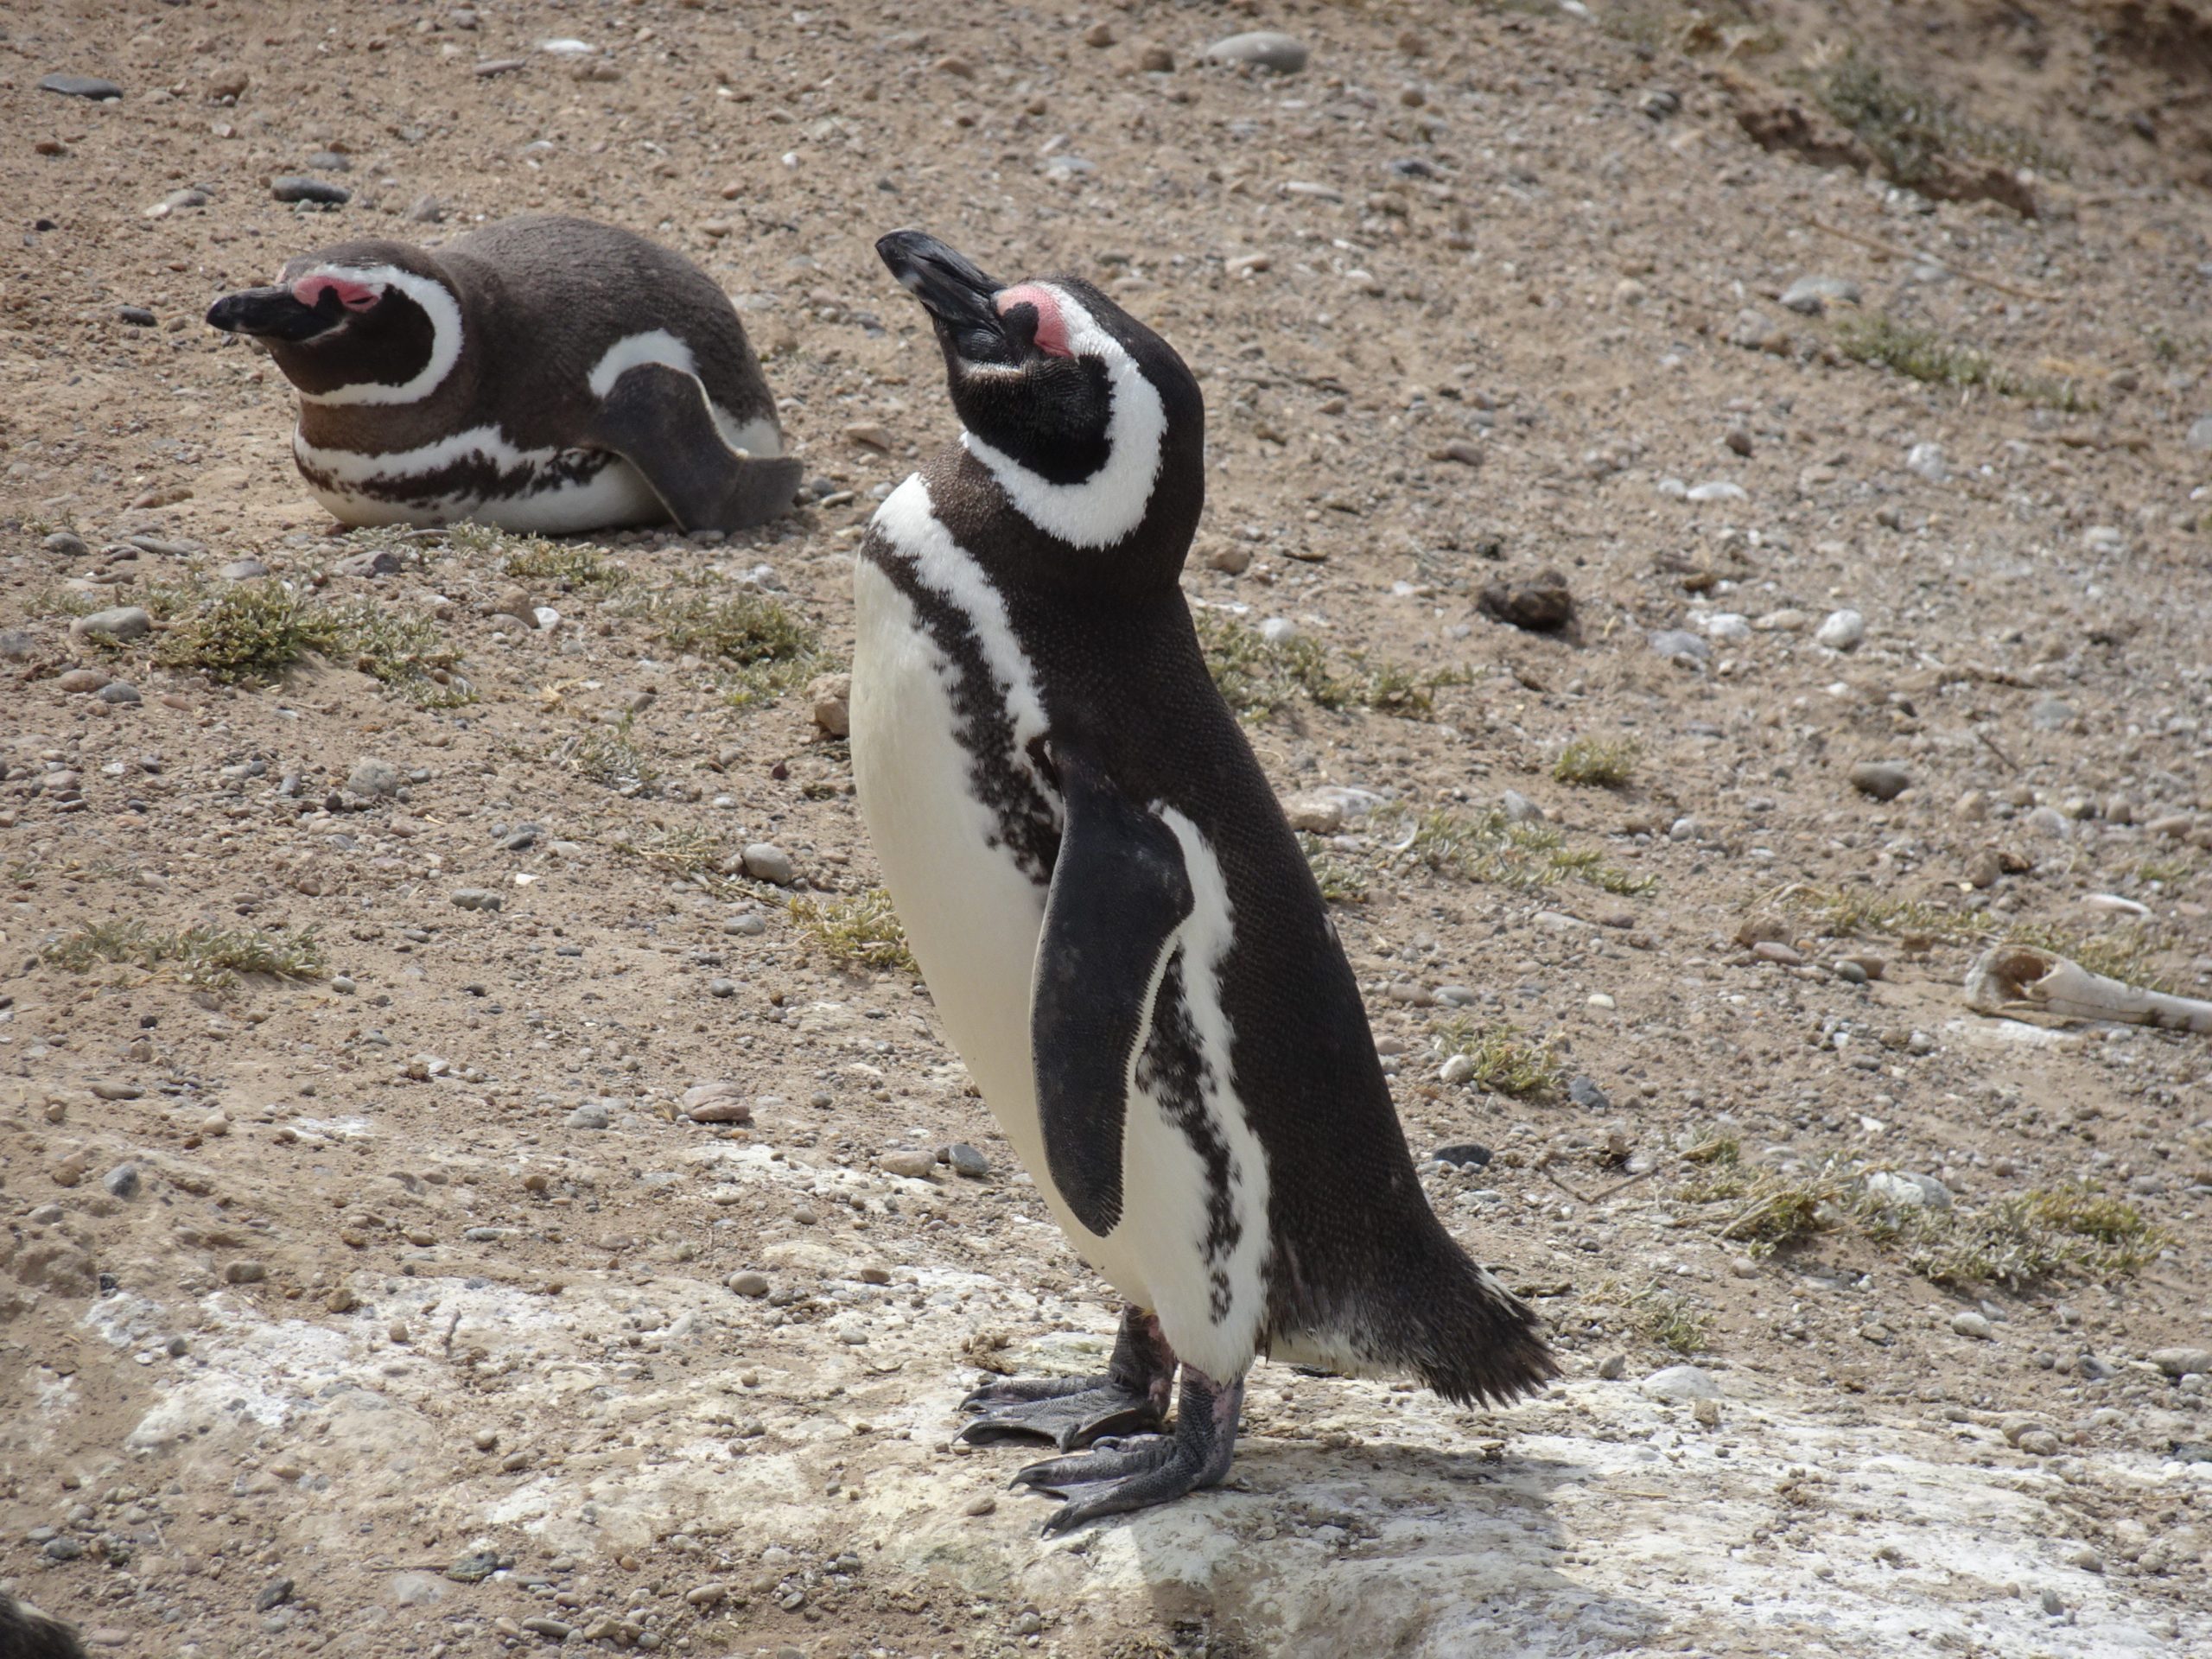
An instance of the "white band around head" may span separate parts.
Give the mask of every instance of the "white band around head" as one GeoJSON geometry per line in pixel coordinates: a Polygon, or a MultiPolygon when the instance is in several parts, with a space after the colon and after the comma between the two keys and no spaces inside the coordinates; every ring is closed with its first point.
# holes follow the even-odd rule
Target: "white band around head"
{"type": "Polygon", "coordinates": [[[390,265],[362,267],[326,265],[302,274],[295,282],[318,274],[357,283],[381,284],[406,294],[422,308],[432,324],[432,347],[423,368],[404,383],[358,382],[321,392],[299,391],[302,400],[321,405],[399,404],[417,402],[431,395],[450,374],[461,353],[464,333],[462,315],[455,296],[442,282],[390,265]]]}

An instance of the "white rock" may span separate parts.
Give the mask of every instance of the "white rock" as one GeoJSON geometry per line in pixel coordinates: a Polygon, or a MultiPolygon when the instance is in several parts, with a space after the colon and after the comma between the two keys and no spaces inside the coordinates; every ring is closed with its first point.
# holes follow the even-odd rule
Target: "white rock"
{"type": "Polygon", "coordinates": [[[1989,1340],[1994,1332],[1989,1319],[1980,1313],[1968,1310],[1955,1314],[1950,1322],[1950,1328],[1956,1334],[1975,1340],[1989,1340]]]}
{"type": "Polygon", "coordinates": [[[1726,612],[1708,612],[1698,618],[1698,625],[1709,639],[1725,643],[1735,643],[1749,639],[1752,630],[1748,620],[1741,614],[1726,612]]]}
{"type": "Polygon", "coordinates": [[[1713,480],[1690,487],[1687,492],[1686,499],[1692,503],[1706,503],[1748,499],[1748,493],[1740,486],[1728,480],[1713,480]]]}
{"type": "Polygon", "coordinates": [[[1641,1386],[1644,1392],[1656,1399],[1674,1403],[1719,1398],[1722,1391],[1717,1379],[1700,1367],[1686,1364],[1666,1367],[1644,1379],[1641,1386]]]}
{"type": "Polygon", "coordinates": [[[1866,630],[1865,620],[1859,612],[1850,609],[1841,609],[1831,613],[1821,625],[1815,635],[1816,643],[1832,651],[1847,652],[1855,649],[1865,639],[1866,630]]]}
{"type": "Polygon", "coordinates": [[[1309,48],[1297,37],[1278,31],[1262,30],[1242,33],[1218,40],[1205,48],[1202,55],[1215,61],[1251,64],[1279,74],[1294,74],[1305,68],[1310,58],[1309,48]]]}
{"type": "Polygon", "coordinates": [[[1913,446],[1907,454],[1907,468],[1930,483],[1941,484],[1948,480],[1950,474],[1946,457],[1941,445],[1930,442],[1923,442],[1913,446]]]}

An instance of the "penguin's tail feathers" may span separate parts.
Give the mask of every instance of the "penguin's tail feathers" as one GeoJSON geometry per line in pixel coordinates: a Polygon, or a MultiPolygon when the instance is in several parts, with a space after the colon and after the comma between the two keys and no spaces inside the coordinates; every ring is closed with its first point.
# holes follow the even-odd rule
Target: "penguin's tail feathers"
{"type": "Polygon", "coordinates": [[[0,1592],[0,1654],[10,1659],[86,1659],[85,1651],[73,1631],[67,1626],[16,1603],[3,1592],[0,1592]]]}
{"type": "Polygon", "coordinates": [[[1401,1357],[1427,1387],[1456,1403],[1503,1405],[1539,1391],[1560,1372],[1533,1311],[1491,1273],[1468,1257],[1446,1236],[1429,1273],[1409,1277],[1391,1320],[1401,1357]]]}

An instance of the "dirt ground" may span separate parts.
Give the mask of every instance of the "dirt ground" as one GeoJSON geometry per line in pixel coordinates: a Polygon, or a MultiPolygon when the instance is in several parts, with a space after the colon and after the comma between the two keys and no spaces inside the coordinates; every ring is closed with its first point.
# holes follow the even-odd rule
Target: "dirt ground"
{"type": "Polygon", "coordinates": [[[132,1659],[481,1655],[564,1644],[734,1659],[933,1655],[2139,1654],[2212,1650],[2212,1037],[1976,1014],[1961,986],[1988,944],[2025,937],[2190,996],[2212,987],[2212,466],[2204,21],[2184,6],[1659,8],[1285,3],[1039,7],[48,3],[0,10],[0,198],[8,203],[0,398],[0,1580],[132,1659]],[[986,1370],[1078,1367],[1104,1350],[1116,1309],[1051,1226],[894,950],[854,959],[875,874],[830,702],[850,639],[849,556],[873,504],[953,428],[933,343],[870,243],[919,224],[1005,275],[1084,271],[1179,346],[1207,392],[1212,496],[1185,585],[1223,652],[1289,679],[1253,709],[1252,741],[1313,838],[1416,1151],[1480,1142],[1489,1166],[1422,1165],[1439,1213],[1544,1313],[1567,1375],[1541,1400],[1478,1414],[1402,1389],[1260,1366],[1230,1488],[1046,1545],[1007,1452],[951,1447],[958,1397],[986,1370]],[[201,324],[209,301],[329,240],[437,234],[530,207],[602,216],[686,251],[738,300],[808,467],[813,505],[730,543],[650,531],[553,549],[486,536],[342,537],[290,467],[291,393],[261,355],[201,324]],[[1813,98],[1852,48],[1954,100],[1929,199],[1813,98]],[[354,621],[270,683],[221,683],[203,649],[233,589],[354,621]],[[1575,601],[1566,633],[1527,632],[1479,603],[1553,569],[1575,601]],[[1311,62],[1282,78],[1204,60],[1208,41],[1258,27],[1295,34],[1311,62]],[[1576,741],[1633,744],[1610,785],[1556,775],[1576,741]],[[72,620],[135,604],[156,627],[117,645],[72,620]],[[343,184],[342,207],[277,203],[287,175],[343,184]],[[117,102],[40,90],[54,72],[107,77],[117,102]],[[910,1159],[963,1142],[987,1172],[910,1159]]]}

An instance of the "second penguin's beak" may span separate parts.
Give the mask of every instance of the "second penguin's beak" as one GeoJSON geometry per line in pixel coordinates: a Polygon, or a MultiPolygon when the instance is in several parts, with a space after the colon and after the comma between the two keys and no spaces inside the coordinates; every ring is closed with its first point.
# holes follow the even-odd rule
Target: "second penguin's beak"
{"type": "Polygon", "coordinates": [[[875,248],[892,274],[919,301],[962,359],[972,363],[1018,366],[1021,359],[1020,347],[1009,336],[995,306],[995,297],[1004,286],[986,275],[965,257],[938,239],[917,230],[900,230],[880,238],[875,248]]]}
{"type": "Polygon", "coordinates": [[[345,315],[341,308],[328,312],[302,303],[285,285],[252,289],[225,296],[215,302],[206,316],[208,325],[227,332],[289,342],[306,340],[333,327],[345,315]]]}

